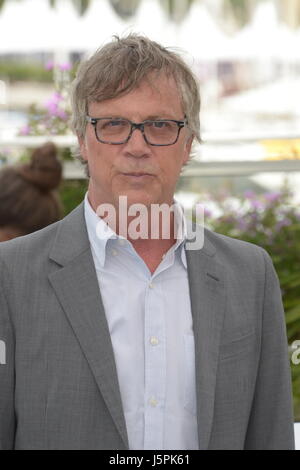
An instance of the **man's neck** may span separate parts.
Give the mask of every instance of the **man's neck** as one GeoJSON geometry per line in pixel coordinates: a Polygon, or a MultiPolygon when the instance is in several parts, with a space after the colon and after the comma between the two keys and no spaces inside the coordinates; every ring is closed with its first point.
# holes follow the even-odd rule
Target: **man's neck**
{"type": "Polygon", "coordinates": [[[99,213],[99,204],[96,206],[94,201],[88,197],[89,203],[98,216],[104,220],[117,235],[122,236],[130,241],[135,250],[148,266],[151,272],[154,272],[162,257],[176,242],[174,222],[175,218],[174,212],[171,208],[175,201],[171,204],[167,204],[168,210],[162,215],[156,216],[151,215],[151,210],[153,206],[147,207],[147,216],[140,219],[141,223],[133,223],[139,215],[130,216],[124,212],[120,212],[119,207],[114,207],[114,216],[110,218],[106,212],[106,215],[99,213]],[[132,229],[134,232],[134,236],[132,236],[132,229]]]}
{"type": "Polygon", "coordinates": [[[106,202],[100,204],[95,202],[88,194],[88,202],[94,211],[117,235],[122,236],[133,243],[138,242],[137,244],[141,246],[156,246],[159,241],[167,242],[168,241],[174,243],[176,239],[175,236],[175,225],[176,221],[174,213],[174,200],[170,203],[152,204],[148,206],[144,205],[141,211],[137,210],[134,214],[130,213],[130,205],[125,204],[125,206],[112,204],[106,202]],[[106,209],[111,207],[111,211],[106,209]]]}

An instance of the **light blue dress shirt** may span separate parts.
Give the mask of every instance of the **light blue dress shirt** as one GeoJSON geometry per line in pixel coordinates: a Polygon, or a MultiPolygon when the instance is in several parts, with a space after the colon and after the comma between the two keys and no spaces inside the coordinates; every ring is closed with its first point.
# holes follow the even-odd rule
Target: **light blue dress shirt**
{"type": "Polygon", "coordinates": [[[196,403],[195,364],[195,354],[193,329],[184,241],[186,230],[184,215],[180,205],[175,201],[175,221],[183,224],[183,234],[163,257],[161,262],[153,274],[128,240],[109,229],[104,221],[93,211],[86,193],[85,200],[85,218],[100,289],[113,347],[130,449],[184,450],[198,449],[198,433],[196,403]]]}

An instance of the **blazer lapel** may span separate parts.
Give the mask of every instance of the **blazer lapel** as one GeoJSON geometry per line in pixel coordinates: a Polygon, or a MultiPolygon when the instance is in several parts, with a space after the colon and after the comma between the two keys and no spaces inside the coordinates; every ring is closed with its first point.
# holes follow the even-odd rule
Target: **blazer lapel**
{"type": "Polygon", "coordinates": [[[61,267],[49,275],[49,279],[76,336],[93,374],[97,384],[126,447],[129,448],[125,419],[123,411],[119,386],[112,345],[109,331],[89,243],[84,219],[83,204],[81,204],[67,217],[61,223],[50,257],[58,263],[61,267]]]}
{"type": "MultiPolygon", "coordinates": [[[[199,449],[204,450],[208,448],[213,418],[214,402],[219,350],[224,313],[225,303],[225,299],[224,278],[222,266],[215,261],[215,249],[205,236],[204,247],[200,250],[186,250],[187,264],[189,281],[191,305],[193,320],[195,343],[195,359],[196,379],[199,449]]],[[[197,232],[202,228],[197,225],[197,232]]],[[[191,227],[188,223],[188,234],[191,227]]]]}

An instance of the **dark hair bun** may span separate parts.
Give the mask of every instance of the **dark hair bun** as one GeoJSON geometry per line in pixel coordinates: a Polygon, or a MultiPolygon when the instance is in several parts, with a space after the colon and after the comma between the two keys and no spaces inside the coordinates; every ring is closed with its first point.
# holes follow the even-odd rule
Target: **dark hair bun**
{"type": "Polygon", "coordinates": [[[53,143],[49,142],[33,151],[30,163],[22,165],[19,169],[19,173],[26,181],[31,183],[43,191],[50,191],[58,187],[62,178],[62,166],[57,157],[57,148],[53,143]]]}

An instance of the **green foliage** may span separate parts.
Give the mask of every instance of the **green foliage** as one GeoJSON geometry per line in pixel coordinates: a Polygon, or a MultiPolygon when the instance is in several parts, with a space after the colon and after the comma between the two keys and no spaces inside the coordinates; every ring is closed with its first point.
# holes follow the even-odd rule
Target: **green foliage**
{"type": "Polygon", "coordinates": [[[77,11],[81,16],[84,15],[90,5],[91,1],[92,0],[72,0],[72,2],[74,6],[77,11]]]}
{"type": "Polygon", "coordinates": [[[171,20],[176,22],[179,23],[184,19],[188,12],[191,6],[195,1],[196,0],[160,0],[161,5],[171,20]]]}
{"type": "Polygon", "coordinates": [[[115,11],[120,17],[126,20],[127,19],[133,16],[136,12],[139,5],[140,5],[142,0],[108,0],[115,11]]]}
{"type": "Polygon", "coordinates": [[[51,83],[53,79],[53,75],[51,71],[45,69],[43,66],[36,63],[28,63],[23,61],[9,60],[4,60],[2,57],[0,64],[0,79],[3,79],[13,81],[35,81],[51,83]]]}
{"type": "Polygon", "coordinates": [[[249,19],[249,9],[248,4],[249,6],[249,1],[247,0],[227,0],[227,1],[234,16],[239,20],[240,24],[245,25],[249,19]]]}
{"type": "MultiPolygon", "coordinates": [[[[281,286],[286,318],[288,340],[290,345],[296,340],[300,340],[300,208],[292,203],[292,195],[286,187],[282,192],[265,194],[261,196],[257,196],[253,193],[248,192],[243,199],[237,199],[222,197],[213,201],[214,210],[222,214],[216,218],[207,210],[206,224],[215,231],[220,233],[256,244],[266,249],[272,258],[281,286]]],[[[294,400],[294,409],[296,421],[300,421],[300,365],[291,364],[294,400]]]]}
{"type": "Polygon", "coordinates": [[[64,180],[61,185],[59,191],[60,198],[62,202],[64,210],[64,216],[73,210],[84,198],[87,188],[88,183],[87,180],[64,180]]]}

